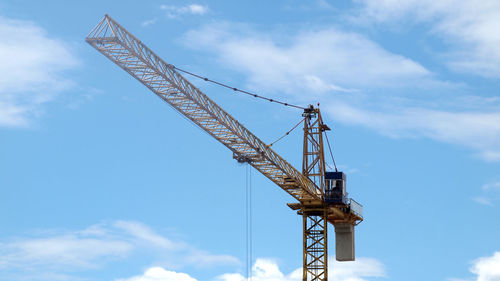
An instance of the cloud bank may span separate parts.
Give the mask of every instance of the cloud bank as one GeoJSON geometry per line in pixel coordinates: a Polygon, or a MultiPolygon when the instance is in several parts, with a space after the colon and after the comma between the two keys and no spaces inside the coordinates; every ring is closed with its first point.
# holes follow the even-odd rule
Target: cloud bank
{"type": "MultiPolygon", "coordinates": [[[[176,241],[156,232],[147,225],[134,221],[116,221],[109,223],[104,223],[93,225],[85,229],[74,231],[46,230],[36,233],[35,237],[17,238],[12,241],[0,241],[0,270],[3,274],[0,279],[4,280],[79,280],[78,272],[96,271],[107,266],[111,266],[113,262],[122,262],[142,254],[149,261],[149,265],[153,264],[141,274],[126,278],[118,276],[114,281],[196,281],[196,278],[178,270],[187,267],[203,267],[234,266],[239,270],[242,265],[237,258],[230,255],[213,254],[193,247],[182,241],[176,241]]],[[[354,262],[342,263],[338,262],[332,257],[329,261],[330,265],[329,278],[341,281],[366,281],[371,277],[385,277],[385,266],[376,259],[361,257],[354,262]]],[[[302,270],[299,268],[289,273],[283,273],[274,259],[257,258],[252,268],[252,281],[301,281],[302,270]]],[[[214,280],[221,281],[248,281],[245,277],[238,272],[217,275],[214,280]]]]}
{"type": "Polygon", "coordinates": [[[500,182],[489,182],[491,183],[484,184],[482,187],[482,191],[480,195],[473,198],[472,199],[476,202],[483,205],[490,206],[494,206],[497,201],[500,200],[500,182]]]}
{"type": "MultiPolygon", "coordinates": [[[[354,262],[343,263],[335,261],[334,258],[329,260],[330,265],[329,279],[340,281],[367,281],[369,277],[385,277],[385,268],[380,262],[372,258],[359,258],[354,262]]],[[[257,281],[298,281],[302,280],[302,268],[297,269],[288,274],[283,273],[279,268],[278,264],[273,259],[257,259],[252,268],[252,276],[251,280],[257,281]]],[[[118,279],[114,281],[195,281],[198,280],[184,273],[170,271],[157,267],[152,267],[145,271],[143,275],[136,276],[125,279],[118,279]]],[[[246,281],[250,280],[239,273],[227,273],[216,277],[214,281],[246,281]]]]}
{"type": "Polygon", "coordinates": [[[476,275],[474,279],[470,279],[452,278],[449,280],[458,281],[474,280],[479,281],[496,281],[500,280],[500,252],[495,252],[492,256],[486,257],[482,257],[475,260],[470,268],[469,267],[470,272],[476,275]]]}
{"type": "Polygon", "coordinates": [[[469,95],[457,95],[454,90],[463,86],[459,84],[437,79],[437,75],[412,59],[390,52],[361,34],[344,31],[334,27],[312,28],[289,32],[259,31],[247,25],[235,23],[214,23],[186,33],[183,40],[188,47],[213,54],[220,64],[245,75],[248,88],[265,92],[270,95],[278,93],[299,102],[319,101],[334,120],[347,124],[365,127],[383,135],[395,138],[427,138],[469,148],[478,157],[487,161],[500,161],[500,99],[469,95]]]}
{"type": "Polygon", "coordinates": [[[42,105],[54,99],[57,93],[67,88],[72,82],[63,76],[65,71],[78,65],[78,60],[66,43],[61,40],[53,38],[47,34],[46,30],[31,22],[10,19],[0,16],[0,62],[0,108],[0,126],[16,127],[29,125],[30,119],[40,114],[43,109],[42,105]]]}
{"type": "MultiPolygon", "coordinates": [[[[215,254],[194,247],[182,241],[174,241],[152,230],[149,226],[133,221],[116,221],[111,223],[97,224],[83,230],[75,231],[46,230],[34,238],[17,238],[12,241],[0,242],[0,271],[13,280],[52,280],[53,277],[45,279],[39,276],[68,276],[75,272],[85,270],[97,270],[114,262],[126,260],[138,254],[144,255],[152,262],[159,262],[174,267],[194,266],[199,267],[207,266],[240,265],[239,260],[231,255],[215,254]],[[31,274],[39,277],[32,278],[31,274]]],[[[153,269],[148,276],[152,278],[159,274],[169,276],[173,274],[153,269]]],[[[75,277],[69,279],[74,280],[75,277]]]]}
{"type": "Polygon", "coordinates": [[[187,5],[182,6],[170,5],[162,5],[161,4],[160,9],[165,11],[168,18],[169,18],[173,19],[178,18],[184,15],[202,15],[206,14],[209,10],[208,6],[199,4],[189,4],[187,5]]]}
{"type": "Polygon", "coordinates": [[[173,271],[169,271],[164,269],[160,267],[153,267],[148,269],[147,269],[143,275],[133,277],[124,279],[118,279],[114,281],[198,281],[185,273],[180,273],[173,271]]]}
{"type": "Polygon", "coordinates": [[[241,24],[227,23],[208,24],[198,30],[191,30],[184,36],[184,41],[189,47],[212,51],[221,63],[228,66],[236,71],[243,72],[248,78],[250,86],[255,89],[284,92],[295,95],[299,92],[313,93],[322,93],[332,91],[348,92],[357,88],[381,86],[386,87],[393,87],[407,84],[416,81],[422,82],[432,77],[431,72],[417,62],[399,55],[388,52],[374,42],[359,34],[343,31],[333,27],[316,30],[304,30],[287,38],[283,41],[277,41],[282,36],[257,32],[241,24]]]}
{"type": "Polygon", "coordinates": [[[443,142],[455,144],[471,148],[477,152],[477,156],[487,161],[500,161],[500,155],[500,113],[495,112],[463,111],[440,110],[423,108],[407,107],[396,107],[392,108],[391,112],[384,112],[356,107],[350,104],[344,103],[336,103],[328,108],[328,112],[335,119],[344,123],[362,126],[377,130],[378,133],[394,138],[411,137],[423,137],[432,139],[443,142]]]}
{"type": "Polygon", "coordinates": [[[460,72],[466,72],[496,79],[500,78],[500,34],[498,30],[500,26],[500,2],[493,0],[476,1],[472,0],[449,0],[443,1],[421,0],[383,0],[379,1],[363,0],[358,2],[362,4],[361,17],[363,21],[370,20],[391,23],[412,21],[416,23],[428,23],[432,25],[431,33],[441,36],[454,48],[448,52],[448,65],[454,70],[460,72]]]}
{"type": "Polygon", "coordinates": [[[477,281],[495,281],[500,280],[500,252],[496,252],[490,257],[483,257],[476,260],[470,270],[473,273],[477,275],[477,281]]]}

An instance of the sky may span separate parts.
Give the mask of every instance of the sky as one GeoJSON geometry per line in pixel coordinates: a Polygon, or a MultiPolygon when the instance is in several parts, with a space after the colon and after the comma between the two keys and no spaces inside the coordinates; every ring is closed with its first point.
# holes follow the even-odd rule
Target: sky
{"type": "MultiPolygon", "coordinates": [[[[107,13],[170,64],[230,85],[301,106],[319,103],[325,123],[333,129],[329,134],[338,168],[346,173],[349,195],[364,206],[364,221],[356,227],[356,262],[335,262],[333,226],[329,228],[329,280],[348,281],[389,280],[500,281],[500,1],[445,0],[263,1],[179,1],[171,0],[129,1],[21,1],[5,0],[0,5],[0,280],[221,281],[246,281],[246,251],[245,190],[250,179],[252,192],[252,281],[301,281],[302,219],[285,205],[294,200],[262,175],[233,160],[231,152],[157,98],[151,92],[84,42],[88,33],[107,13]]],[[[267,144],[274,141],[302,119],[300,110],[257,100],[193,78],[186,77],[267,144]]],[[[272,147],[300,171],[302,152],[302,137],[300,128],[272,147]]]]}

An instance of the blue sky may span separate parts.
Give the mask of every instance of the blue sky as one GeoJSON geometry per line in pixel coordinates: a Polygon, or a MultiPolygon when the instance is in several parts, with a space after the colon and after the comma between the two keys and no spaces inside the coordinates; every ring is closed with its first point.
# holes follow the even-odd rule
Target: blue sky
{"type": "MultiPolygon", "coordinates": [[[[333,130],[330,134],[338,167],[347,173],[349,194],[364,205],[365,221],[356,228],[356,262],[334,263],[334,228],[330,228],[330,279],[346,281],[385,280],[500,281],[500,81],[500,4],[496,1],[443,0],[323,1],[141,1],[1,1],[0,6],[0,280],[245,281],[245,193],[246,167],[235,162],[227,149],[185,119],[84,42],[86,34],[108,13],[169,63],[231,85],[277,99],[303,105],[319,102],[326,122],[333,130]]],[[[253,170],[253,281],[299,280],[301,263],[301,219],[285,205],[293,199],[253,170]]],[[[300,120],[302,112],[242,96],[189,77],[188,78],[265,142],[271,143],[300,120]]],[[[272,147],[299,169],[301,164],[302,138],[299,130],[272,147]]]]}

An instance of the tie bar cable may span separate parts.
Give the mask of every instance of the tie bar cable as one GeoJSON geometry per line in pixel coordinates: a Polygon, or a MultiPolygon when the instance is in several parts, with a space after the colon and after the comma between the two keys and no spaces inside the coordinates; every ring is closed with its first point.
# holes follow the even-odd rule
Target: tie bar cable
{"type": "Polygon", "coordinates": [[[213,83],[218,85],[232,90],[236,92],[239,92],[245,94],[271,102],[299,109],[305,110],[307,108],[284,102],[280,101],[262,96],[248,91],[242,90],[214,80],[208,78],[177,67],[173,65],[169,65],[171,66],[176,70],[192,76],[203,80],[209,82],[213,83]]]}
{"type": "Polygon", "coordinates": [[[286,136],[288,135],[296,128],[302,123],[305,118],[302,119],[292,128],[283,135],[273,142],[266,146],[269,147],[270,147],[282,139],[286,136]]]}
{"type": "Polygon", "coordinates": [[[338,172],[338,171],[335,160],[333,155],[332,148],[331,148],[327,133],[325,131],[325,135],[327,142],[327,143],[331,157],[335,168],[335,171],[338,172]]]}

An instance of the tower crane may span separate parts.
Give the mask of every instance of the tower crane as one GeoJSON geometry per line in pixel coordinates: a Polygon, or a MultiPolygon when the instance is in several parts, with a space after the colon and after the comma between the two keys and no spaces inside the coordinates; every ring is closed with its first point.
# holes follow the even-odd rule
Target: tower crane
{"type": "Polygon", "coordinates": [[[354,227],[363,220],[361,204],[347,197],[346,186],[346,178],[344,172],[326,171],[323,144],[323,133],[330,129],[323,122],[319,108],[311,105],[303,109],[304,125],[304,136],[302,172],[299,171],[207,96],[179,73],[178,68],[164,61],[139,40],[109,16],[105,15],[103,19],[95,26],[85,39],[89,44],[148,88],[156,95],[232,151],[234,159],[240,162],[246,162],[261,173],[294,198],[298,202],[286,204],[303,217],[303,281],[324,281],[328,280],[327,223],[334,225],[336,236],[336,259],[340,261],[351,261],[355,259],[354,250],[354,227]]]}

